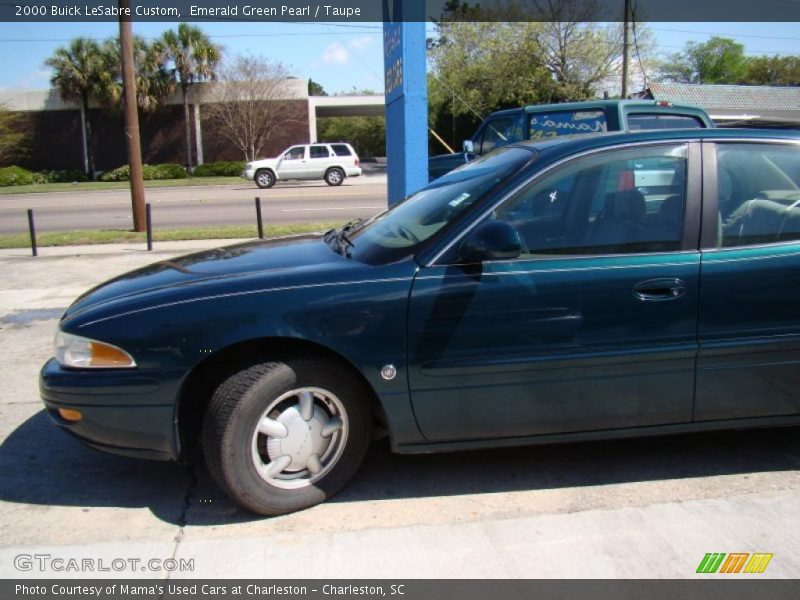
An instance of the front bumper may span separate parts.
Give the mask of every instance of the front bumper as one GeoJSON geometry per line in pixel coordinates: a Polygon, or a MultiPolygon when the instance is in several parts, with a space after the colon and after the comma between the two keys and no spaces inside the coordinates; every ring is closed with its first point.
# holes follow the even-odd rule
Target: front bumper
{"type": "Polygon", "coordinates": [[[64,430],[92,448],[119,455],[160,460],[178,460],[180,451],[175,424],[175,402],[179,381],[177,377],[152,377],[135,370],[78,371],[62,368],[54,358],[42,367],[39,383],[42,399],[53,421],[64,430]],[[75,409],[83,415],[79,422],[70,422],[63,419],[56,413],[59,408],[75,409]]]}
{"type": "Polygon", "coordinates": [[[242,174],[242,177],[249,180],[253,180],[254,178],[255,173],[255,169],[245,169],[242,174]]]}

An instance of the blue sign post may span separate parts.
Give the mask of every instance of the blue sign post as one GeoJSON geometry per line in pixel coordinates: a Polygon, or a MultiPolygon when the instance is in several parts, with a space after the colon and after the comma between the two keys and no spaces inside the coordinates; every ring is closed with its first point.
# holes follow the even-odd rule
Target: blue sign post
{"type": "Polygon", "coordinates": [[[383,0],[384,16],[384,49],[388,199],[390,207],[428,183],[427,112],[426,42],[424,3],[417,0],[383,0]]]}

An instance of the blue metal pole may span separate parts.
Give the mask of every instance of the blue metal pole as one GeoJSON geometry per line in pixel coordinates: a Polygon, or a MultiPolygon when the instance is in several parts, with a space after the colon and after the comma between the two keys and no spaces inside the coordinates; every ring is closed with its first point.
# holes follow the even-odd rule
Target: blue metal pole
{"type": "Polygon", "coordinates": [[[417,0],[384,0],[384,47],[388,196],[390,207],[428,183],[428,134],[426,60],[425,3],[417,0]]]}

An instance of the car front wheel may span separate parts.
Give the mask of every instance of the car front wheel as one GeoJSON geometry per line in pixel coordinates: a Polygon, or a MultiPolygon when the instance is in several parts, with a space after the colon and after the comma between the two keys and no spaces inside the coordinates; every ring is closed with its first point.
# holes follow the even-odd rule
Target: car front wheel
{"type": "Polygon", "coordinates": [[[275,183],[275,177],[273,173],[269,170],[260,170],[256,172],[254,179],[258,187],[263,189],[267,188],[271,188],[275,183]]]}
{"type": "Polygon", "coordinates": [[[317,360],[302,359],[294,361],[262,363],[249,367],[228,378],[214,393],[206,414],[203,433],[203,447],[209,471],[218,483],[237,503],[254,512],[267,515],[277,515],[313,506],[334,495],[351,479],[363,459],[369,442],[372,419],[369,398],[362,382],[340,366],[317,360]]]}
{"type": "Polygon", "coordinates": [[[327,184],[331,186],[338,186],[342,184],[344,180],[345,176],[344,172],[338,168],[331,168],[326,171],[324,178],[327,184]]]}

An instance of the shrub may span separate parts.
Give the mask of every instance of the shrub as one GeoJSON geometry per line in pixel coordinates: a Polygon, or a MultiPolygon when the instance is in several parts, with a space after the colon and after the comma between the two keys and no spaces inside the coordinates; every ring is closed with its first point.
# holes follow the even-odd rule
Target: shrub
{"type": "Polygon", "coordinates": [[[245,161],[217,161],[219,162],[207,163],[196,167],[193,172],[193,176],[198,177],[240,176],[244,169],[245,165],[245,161]]]}
{"type": "Polygon", "coordinates": [[[169,164],[161,164],[150,167],[152,170],[152,176],[148,179],[183,179],[189,177],[185,169],[182,165],[167,163],[169,164]]]}
{"type": "Polygon", "coordinates": [[[53,170],[42,173],[46,183],[63,183],[82,182],[89,181],[89,177],[82,171],[74,169],[64,169],[60,170],[53,170]]]}
{"type": "MultiPolygon", "coordinates": [[[[175,164],[148,165],[146,164],[142,166],[144,180],[182,179],[188,176],[183,166],[175,164]]],[[[100,181],[129,181],[130,178],[128,165],[123,165],[113,170],[106,172],[100,177],[100,181]]]]}
{"type": "Polygon", "coordinates": [[[45,183],[46,179],[44,174],[30,171],[21,167],[15,166],[0,168],[0,186],[13,186],[45,183]]]}
{"type": "Polygon", "coordinates": [[[129,181],[129,165],[123,165],[113,170],[104,172],[100,177],[101,181],[109,182],[118,181],[129,181]]]}

